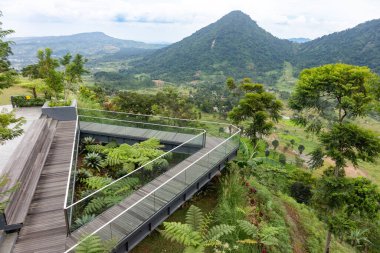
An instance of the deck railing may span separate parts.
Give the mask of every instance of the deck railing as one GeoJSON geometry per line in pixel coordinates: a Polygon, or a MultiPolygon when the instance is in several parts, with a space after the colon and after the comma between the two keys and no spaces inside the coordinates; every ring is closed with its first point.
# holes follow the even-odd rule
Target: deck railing
{"type": "MultiPolygon", "coordinates": [[[[142,210],[150,213],[145,215],[152,216],[191,185],[198,179],[206,174],[238,148],[240,136],[240,129],[230,124],[212,122],[206,121],[188,120],[165,117],[134,114],[84,109],[78,109],[80,117],[94,119],[105,119],[102,117],[107,117],[105,123],[126,121],[130,124],[138,124],[143,122],[145,127],[148,124],[167,127],[171,124],[178,130],[187,126],[191,129],[195,129],[202,128],[206,129],[208,136],[224,137],[224,140],[197,159],[151,191],[146,195],[108,221],[93,232],[85,236],[76,244],[65,251],[68,252],[73,252],[80,243],[91,236],[98,236],[103,240],[112,242],[116,246],[127,234],[121,234],[119,230],[114,228],[122,226],[130,233],[136,230],[144,222],[131,224],[128,220],[130,219],[132,213],[138,213],[142,210]]],[[[94,197],[102,191],[107,189],[117,182],[117,179],[114,182],[100,189],[83,199],[74,203],[70,202],[65,203],[66,216],[71,215],[75,212],[74,208],[80,204],[94,197]]],[[[181,144],[182,145],[200,138],[204,141],[205,131],[181,144]]],[[[133,172],[135,176],[145,170],[143,165],[133,172]]],[[[132,176],[129,173],[122,178],[132,176]]]]}

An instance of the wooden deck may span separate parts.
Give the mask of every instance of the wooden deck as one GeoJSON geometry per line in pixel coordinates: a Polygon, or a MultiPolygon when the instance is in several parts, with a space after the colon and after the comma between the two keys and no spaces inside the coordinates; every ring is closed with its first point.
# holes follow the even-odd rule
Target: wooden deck
{"type": "MultiPolygon", "coordinates": [[[[80,121],[80,126],[81,132],[85,133],[102,134],[106,136],[110,136],[121,137],[128,139],[145,140],[151,138],[155,138],[159,139],[163,143],[169,143],[179,145],[189,140],[193,137],[201,133],[201,130],[197,131],[193,134],[175,132],[177,129],[178,131],[181,129],[167,127],[170,131],[159,130],[145,129],[134,127],[130,127],[114,125],[96,123],[92,122],[80,121]]],[[[200,139],[197,139],[188,144],[201,145],[200,139]]]]}
{"type": "Polygon", "coordinates": [[[63,209],[67,181],[70,165],[71,156],[75,127],[75,121],[68,121],[64,122],[58,122],[53,140],[35,192],[25,221],[15,245],[13,253],[29,253],[33,252],[37,253],[61,253],[65,251],[66,229],[65,221],[63,209]]]}
{"type": "MultiPolygon", "coordinates": [[[[197,179],[202,175],[210,170],[212,166],[226,157],[226,149],[213,150],[213,155],[196,163],[184,174],[166,184],[155,193],[153,198],[151,195],[125,213],[108,227],[97,234],[104,240],[114,239],[119,240],[125,237],[133,231],[173,198],[184,191],[186,187],[197,179]]],[[[224,140],[207,136],[206,147],[181,162],[171,169],[144,186],[126,198],[125,200],[109,209],[98,216],[91,222],[75,231],[67,238],[67,248],[70,248],[86,235],[90,234],[105,224],[119,214],[134,204],[139,200],[153,191],[159,186],[188,166],[222,142],[224,140]]],[[[235,147],[229,147],[231,150],[235,147]]]]}

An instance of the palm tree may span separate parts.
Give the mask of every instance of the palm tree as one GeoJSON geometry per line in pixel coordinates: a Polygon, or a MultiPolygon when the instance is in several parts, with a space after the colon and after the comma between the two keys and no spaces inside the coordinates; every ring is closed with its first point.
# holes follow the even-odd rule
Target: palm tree
{"type": "Polygon", "coordinates": [[[209,227],[210,221],[210,216],[204,216],[200,208],[195,206],[191,206],[187,212],[185,221],[187,222],[185,224],[177,222],[164,222],[164,230],[160,232],[166,239],[177,242],[185,246],[184,253],[203,253],[207,247],[214,247],[222,245],[221,239],[222,237],[231,233],[234,231],[235,227],[233,226],[223,224],[209,227]]]}

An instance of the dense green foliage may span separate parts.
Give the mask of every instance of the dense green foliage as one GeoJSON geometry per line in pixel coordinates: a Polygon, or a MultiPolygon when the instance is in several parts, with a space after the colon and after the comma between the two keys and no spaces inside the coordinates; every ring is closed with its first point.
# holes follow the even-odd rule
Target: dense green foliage
{"type": "Polygon", "coordinates": [[[74,228],[81,226],[93,219],[98,214],[122,200],[143,184],[150,181],[169,167],[168,161],[171,157],[170,154],[162,156],[165,152],[161,150],[162,146],[157,139],[150,139],[133,145],[123,144],[119,145],[114,142],[103,145],[96,142],[96,140],[90,137],[84,137],[81,142],[81,148],[82,158],[80,162],[82,168],[78,169],[75,193],[75,198],[78,200],[87,196],[93,192],[134,171],[139,167],[144,166],[141,170],[121,179],[115,183],[87,199],[80,208],[76,208],[74,216],[75,221],[74,228]],[[149,162],[156,158],[155,162],[149,162]]]}
{"type": "MultiPolygon", "coordinates": [[[[330,244],[332,233],[347,238],[346,232],[354,233],[355,229],[365,229],[367,217],[376,218],[379,214],[379,194],[375,186],[368,180],[356,179],[348,179],[344,177],[345,173],[344,169],[350,161],[356,167],[360,161],[374,162],[376,157],[380,156],[380,141],[376,134],[351,122],[355,118],[367,115],[373,104],[377,102],[377,94],[373,92],[373,87],[378,85],[379,78],[366,67],[361,67],[343,64],[331,64],[315,68],[303,70],[300,75],[300,79],[290,100],[290,105],[296,112],[294,120],[297,124],[304,126],[306,130],[315,133],[319,137],[320,145],[312,154],[311,164],[314,168],[323,164],[323,156],[326,155],[334,161],[334,166],[325,171],[323,177],[318,180],[314,202],[317,210],[323,210],[322,215],[329,226],[324,253],[330,252],[330,244]],[[358,197],[355,192],[361,192],[358,197]],[[350,192],[352,187],[354,192],[350,192]],[[356,225],[353,220],[357,221],[356,225]]],[[[363,247],[367,249],[370,243],[366,243],[363,247]]]]}
{"type": "Polygon", "coordinates": [[[177,242],[185,246],[184,253],[201,253],[205,252],[206,248],[209,247],[216,249],[223,248],[223,243],[222,239],[233,232],[235,230],[234,226],[223,224],[212,226],[210,227],[211,217],[207,215],[203,215],[202,211],[197,206],[191,206],[186,215],[186,223],[184,224],[177,222],[164,222],[164,228],[166,229],[161,231],[163,237],[169,240],[177,242]]]}
{"type": "Polygon", "coordinates": [[[22,124],[25,122],[23,118],[16,118],[14,113],[0,113],[0,145],[4,143],[5,141],[10,140],[18,136],[19,136],[23,133],[22,124]]]}
{"type": "MultiPolygon", "coordinates": [[[[15,81],[15,77],[16,73],[11,67],[8,57],[12,54],[11,47],[10,47],[12,43],[11,41],[4,41],[4,38],[8,35],[13,33],[15,31],[11,30],[3,30],[2,27],[2,22],[0,22],[0,93],[2,89],[10,87],[15,81]]],[[[2,16],[2,12],[0,10],[0,17],[2,16]]]]}
{"type": "Polygon", "coordinates": [[[132,89],[141,89],[145,88],[154,87],[154,84],[149,76],[145,75],[132,75],[124,71],[114,72],[99,71],[94,74],[94,78],[96,83],[101,86],[107,88],[115,90],[132,89]]]}
{"type": "Polygon", "coordinates": [[[12,104],[17,107],[27,107],[38,106],[42,106],[45,102],[46,101],[45,98],[38,97],[34,98],[30,98],[29,96],[12,96],[11,99],[12,104]]]}
{"type": "Polygon", "coordinates": [[[154,94],[148,94],[126,91],[121,91],[117,93],[115,97],[111,100],[111,104],[108,104],[108,109],[115,109],[119,111],[142,114],[155,114],[169,117],[193,119],[199,118],[199,112],[191,101],[189,97],[180,93],[179,90],[171,87],[167,87],[154,94]]]}

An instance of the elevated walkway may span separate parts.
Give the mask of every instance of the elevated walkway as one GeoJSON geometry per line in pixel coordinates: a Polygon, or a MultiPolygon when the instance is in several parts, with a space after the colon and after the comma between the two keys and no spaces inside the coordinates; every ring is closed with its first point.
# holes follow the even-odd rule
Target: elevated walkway
{"type": "MultiPolygon", "coordinates": [[[[158,116],[123,114],[111,112],[88,110],[90,115],[82,115],[86,111],[79,108],[79,121],[58,121],[43,117],[36,122],[26,134],[20,147],[7,167],[13,182],[20,181],[20,189],[12,195],[10,204],[7,209],[7,220],[21,227],[16,243],[12,252],[17,253],[37,252],[42,253],[75,252],[77,246],[90,236],[99,236],[102,240],[113,243],[113,252],[125,252],[130,250],[169,216],[183,203],[189,199],[219,171],[223,169],[227,161],[236,155],[239,144],[239,129],[232,125],[167,118],[158,116]],[[75,208],[96,194],[111,187],[117,180],[74,203],[77,156],[80,135],[104,136],[105,142],[117,139],[121,142],[131,141],[136,142],[155,137],[168,146],[166,150],[174,151],[183,150],[188,151],[189,157],[148,180],[125,199],[98,215],[91,221],[73,232],[72,224],[73,214],[79,210],[75,208]]],[[[132,176],[144,170],[144,165],[124,177],[132,176]]]]}
{"type": "MultiPolygon", "coordinates": [[[[123,115],[127,120],[113,119],[104,119],[98,116],[94,117],[79,115],[81,132],[98,137],[103,136],[110,139],[102,139],[106,142],[117,139],[125,141],[129,139],[136,141],[148,139],[153,137],[157,138],[162,142],[177,145],[174,149],[178,149],[190,144],[198,147],[190,156],[167,171],[153,179],[134,192],[119,203],[108,209],[80,228],[70,233],[66,241],[66,252],[75,252],[76,247],[87,238],[91,236],[98,236],[107,244],[112,243],[114,247],[113,252],[125,252],[130,250],[158,226],[183,203],[189,199],[219,171],[223,169],[226,163],[236,155],[239,144],[239,128],[232,129],[231,125],[223,124],[211,127],[203,124],[194,132],[194,128],[183,127],[183,119],[171,127],[181,128],[174,131],[166,125],[156,124],[162,122],[158,121],[156,116],[154,123],[150,122],[152,129],[145,126],[139,128],[134,125],[142,122],[137,122],[127,114],[123,115]],[[219,129],[219,137],[210,135],[206,136],[206,132],[203,127],[209,128],[215,135],[215,129],[219,129]],[[225,131],[229,129],[230,133],[227,137],[225,131]]],[[[66,212],[68,216],[77,211],[76,206],[80,206],[82,201],[88,201],[111,185],[99,190],[86,198],[68,206],[66,212]]],[[[145,169],[142,167],[137,169],[136,173],[145,169]]],[[[133,173],[124,177],[134,177],[133,173]]],[[[194,122],[190,122],[193,127],[194,122]]],[[[163,117],[166,123],[167,119],[163,117]]]]}
{"type": "Polygon", "coordinates": [[[30,205],[24,205],[28,207],[25,221],[21,229],[13,251],[15,253],[29,253],[33,252],[60,253],[64,252],[65,248],[65,241],[67,233],[63,207],[66,190],[67,178],[69,173],[76,121],[62,121],[60,122],[55,122],[56,126],[54,137],[52,139],[52,143],[47,155],[37,187],[30,205]]]}

